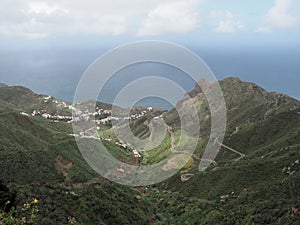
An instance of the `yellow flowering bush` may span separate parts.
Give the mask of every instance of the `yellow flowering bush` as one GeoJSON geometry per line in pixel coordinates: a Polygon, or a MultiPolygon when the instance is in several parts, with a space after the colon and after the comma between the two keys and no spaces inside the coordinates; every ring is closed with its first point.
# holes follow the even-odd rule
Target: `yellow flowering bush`
{"type": "Polygon", "coordinates": [[[6,211],[6,206],[11,202],[7,201],[6,205],[5,203],[4,211],[0,210],[0,225],[22,225],[35,224],[35,220],[38,213],[39,212],[38,207],[39,200],[35,198],[34,199],[31,203],[24,203],[22,209],[22,211],[26,212],[25,216],[23,216],[20,218],[18,218],[14,216],[15,212],[15,207],[12,207],[8,213],[4,212],[6,211]]]}

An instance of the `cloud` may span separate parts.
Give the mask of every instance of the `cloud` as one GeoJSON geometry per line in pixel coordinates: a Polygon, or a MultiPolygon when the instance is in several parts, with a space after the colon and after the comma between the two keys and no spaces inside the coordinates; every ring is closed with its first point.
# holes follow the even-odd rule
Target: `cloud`
{"type": "Polygon", "coordinates": [[[255,30],[254,31],[254,32],[261,33],[266,33],[270,32],[275,29],[286,29],[291,28],[296,26],[299,18],[299,13],[300,5],[298,1],[292,0],[275,0],[273,6],[269,9],[264,18],[263,25],[255,30]]]}
{"type": "Polygon", "coordinates": [[[4,34],[6,36],[13,36],[20,37],[28,39],[39,39],[44,38],[48,36],[49,35],[40,28],[43,26],[43,25],[35,20],[36,19],[31,19],[31,20],[17,25],[9,28],[3,29],[2,34],[4,34]]]}
{"type": "MultiPolygon", "coordinates": [[[[32,39],[37,39],[51,37],[86,35],[108,36],[117,35],[136,35],[141,36],[167,34],[176,34],[192,32],[203,26],[217,33],[233,33],[244,29],[244,22],[247,21],[247,16],[243,16],[243,23],[239,21],[236,15],[229,11],[212,11],[209,16],[214,20],[204,21],[201,19],[208,16],[202,13],[204,3],[212,2],[205,0],[114,0],[110,1],[104,0],[88,0],[84,1],[78,0],[1,0],[0,17],[0,37],[20,37],[32,39]]],[[[295,0],[274,0],[274,5],[266,13],[264,22],[254,32],[268,32],[275,28],[286,28],[295,26],[299,17],[295,6],[299,5],[299,1],[295,0]]],[[[217,6],[216,3],[210,3],[209,8],[217,6]]],[[[258,18],[248,18],[248,21],[254,21],[258,18]]],[[[249,22],[248,27],[255,26],[249,22]]]]}
{"type": "MultiPolygon", "coordinates": [[[[33,39],[57,36],[70,35],[121,35],[129,32],[130,26],[136,26],[138,20],[146,17],[151,10],[161,3],[169,3],[173,0],[154,0],[150,1],[146,0],[116,0],[112,1],[100,0],[88,0],[84,1],[74,0],[2,0],[0,11],[0,36],[17,37],[23,37],[33,39]]],[[[138,32],[136,27],[133,33],[138,32]]]]}
{"type": "Polygon", "coordinates": [[[220,19],[218,26],[212,30],[217,33],[234,33],[243,29],[244,27],[244,25],[240,22],[236,20],[231,12],[229,11],[222,12],[218,11],[212,11],[209,15],[213,18],[218,18],[222,17],[221,21],[220,19]]]}
{"type": "Polygon", "coordinates": [[[267,33],[271,32],[271,29],[268,27],[261,27],[257,28],[254,32],[259,33],[267,33]]]}
{"type": "Polygon", "coordinates": [[[275,28],[287,28],[295,26],[297,21],[295,17],[293,17],[290,13],[293,1],[291,0],[276,0],[275,3],[275,5],[269,10],[266,18],[266,22],[275,28]]]}
{"type": "Polygon", "coordinates": [[[68,10],[60,7],[56,4],[50,4],[52,5],[45,3],[47,2],[29,2],[28,5],[28,13],[39,14],[44,14],[48,15],[62,11],[60,12],[64,13],[68,13],[68,10]]]}
{"type": "Polygon", "coordinates": [[[167,33],[183,33],[191,31],[198,27],[200,23],[199,20],[199,16],[197,12],[197,1],[186,0],[184,1],[179,1],[164,3],[159,4],[156,8],[149,12],[147,18],[139,30],[137,34],[140,36],[149,35],[157,35],[167,33]]]}

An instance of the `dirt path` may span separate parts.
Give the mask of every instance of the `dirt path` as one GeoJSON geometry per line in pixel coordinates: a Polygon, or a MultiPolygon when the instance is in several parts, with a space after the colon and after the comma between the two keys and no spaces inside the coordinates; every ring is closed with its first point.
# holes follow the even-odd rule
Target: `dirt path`
{"type": "Polygon", "coordinates": [[[218,138],[216,138],[215,143],[218,144],[227,149],[230,151],[231,151],[241,156],[237,159],[234,161],[238,161],[246,156],[246,155],[228,146],[224,144],[219,142],[218,138]]]}

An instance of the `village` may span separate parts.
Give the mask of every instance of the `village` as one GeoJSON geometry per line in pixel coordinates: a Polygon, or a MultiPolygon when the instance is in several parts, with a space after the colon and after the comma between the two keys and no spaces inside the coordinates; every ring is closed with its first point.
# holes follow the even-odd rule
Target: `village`
{"type": "MultiPolygon", "coordinates": [[[[96,126],[86,129],[78,134],[73,133],[68,135],[73,137],[89,139],[102,140],[113,142],[120,147],[127,150],[131,151],[133,156],[137,162],[141,156],[139,152],[129,143],[125,143],[121,140],[114,140],[110,137],[100,137],[98,132],[96,133],[99,135],[92,135],[90,131],[94,129],[99,131],[103,129],[107,129],[107,127],[111,126],[114,121],[123,122],[133,121],[148,115],[149,113],[153,111],[153,107],[142,107],[133,111],[130,115],[122,114],[122,113],[118,116],[112,116],[112,110],[108,109],[104,109],[98,106],[96,106],[94,111],[90,110],[86,107],[82,111],[82,105],[78,103],[73,105],[67,103],[62,101],[57,100],[50,96],[46,96],[41,98],[42,103],[47,104],[54,104],[65,113],[67,109],[69,115],[60,115],[60,112],[58,110],[54,113],[44,108],[42,109],[34,109],[30,112],[20,112],[21,115],[31,117],[37,117],[39,116],[56,123],[60,122],[64,122],[78,124],[81,122],[94,121],[96,126]],[[70,113],[73,112],[73,115],[70,113]]],[[[158,119],[157,115],[154,119],[158,119]]]]}
{"type": "Polygon", "coordinates": [[[109,124],[113,121],[132,121],[140,118],[146,115],[154,109],[151,107],[147,107],[142,110],[137,110],[138,112],[125,116],[112,116],[112,111],[109,109],[104,109],[97,106],[92,113],[87,107],[84,111],[75,107],[76,105],[80,106],[79,102],[73,105],[72,105],[62,101],[55,99],[51,96],[47,96],[40,99],[45,103],[51,103],[55,104],[58,108],[65,110],[69,110],[69,115],[61,115],[57,110],[56,113],[51,113],[46,109],[33,109],[32,112],[20,112],[21,115],[34,117],[37,116],[41,116],[46,119],[48,119],[54,122],[64,121],[70,123],[75,123],[83,121],[95,120],[96,126],[97,124],[97,129],[100,129],[100,125],[109,124]],[[73,116],[71,115],[73,110],[73,116]]]}
{"type": "Polygon", "coordinates": [[[153,111],[153,107],[145,107],[145,109],[136,110],[135,112],[129,115],[112,116],[112,111],[107,109],[103,109],[97,106],[96,107],[95,112],[91,112],[86,108],[84,111],[73,109],[75,112],[73,115],[73,119],[69,122],[74,123],[79,123],[82,121],[94,121],[96,126],[90,128],[83,131],[79,134],[74,134],[72,135],[81,138],[94,139],[107,141],[112,142],[122,148],[132,152],[133,157],[137,163],[139,158],[141,158],[141,154],[136,150],[132,144],[123,142],[122,140],[114,140],[111,136],[105,137],[101,137],[92,135],[88,132],[96,128],[97,131],[104,130],[111,126],[114,121],[116,121],[120,124],[130,121],[133,121],[148,115],[149,113],[153,111]]]}

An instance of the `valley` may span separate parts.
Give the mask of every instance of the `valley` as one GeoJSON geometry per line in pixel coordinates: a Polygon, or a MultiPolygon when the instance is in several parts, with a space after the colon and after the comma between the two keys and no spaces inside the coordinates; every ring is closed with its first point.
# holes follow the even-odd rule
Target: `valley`
{"type": "MultiPolygon", "coordinates": [[[[300,137],[300,102],[283,94],[270,93],[253,83],[244,82],[237,78],[228,78],[220,81],[227,107],[227,127],[224,141],[215,140],[215,144],[222,146],[215,160],[209,160],[210,165],[206,171],[199,171],[199,164],[202,157],[209,138],[210,124],[210,114],[205,96],[197,86],[190,94],[198,110],[201,124],[200,136],[196,137],[180,129],[180,120],[175,109],[168,111],[147,107],[132,108],[129,115],[122,113],[124,109],[119,108],[119,117],[111,114],[111,105],[99,102],[95,111],[84,110],[49,96],[39,95],[26,88],[17,86],[0,86],[0,182],[0,208],[10,201],[9,206],[15,208],[14,218],[26,218],[27,224],[174,224],[297,224],[300,220],[300,137]],[[161,169],[169,171],[182,167],[176,174],[163,182],[148,186],[134,187],[121,185],[102,177],[89,166],[78,149],[75,138],[100,140],[112,156],[125,163],[132,165],[153,165],[173,154],[175,155],[161,169]],[[121,127],[124,121],[128,121],[132,133],[137,137],[143,139],[150,137],[153,124],[161,120],[167,124],[166,134],[159,145],[148,151],[140,151],[131,143],[118,139],[112,128],[112,122],[117,122],[121,127]],[[71,126],[82,120],[92,121],[95,126],[86,128],[83,133],[75,133],[71,126]],[[32,202],[36,197],[38,210],[34,219],[30,223],[30,212],[24,209],[24,204],[32,202]],[[197,146],[193,154],[184,151],[184,146],[197,139],[197,146]],[[179,144],[180,135],[185,135],[186,142],[179,144]],[[182,166],[182,159],[188,159],[187,163],[182,166]]],[[[114,173],[113,180],[123,179],[129,171],[119,168],[114,173]]],[[[177,107],[184,112],[186,103],[184,97],[177,107]]],[[[3,223],[6,214],[0,214],[0,224],[3,223]]]]}

